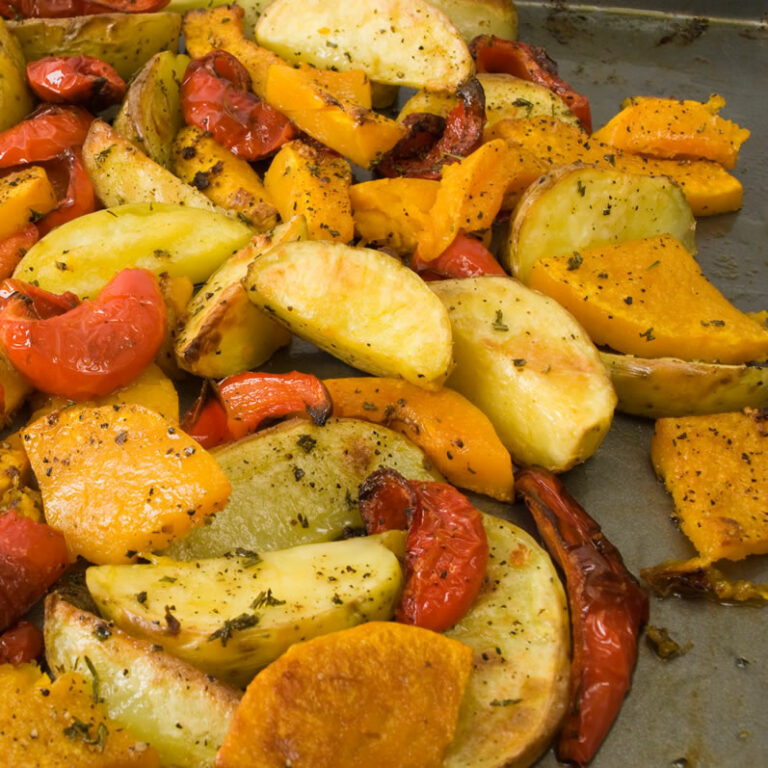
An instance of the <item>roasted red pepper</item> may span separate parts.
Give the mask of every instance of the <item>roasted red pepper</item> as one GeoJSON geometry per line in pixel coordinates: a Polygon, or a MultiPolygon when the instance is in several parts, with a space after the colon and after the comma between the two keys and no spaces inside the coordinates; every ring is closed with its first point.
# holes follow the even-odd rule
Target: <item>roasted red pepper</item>
{"type": "Polygon", "coordinates": [[[485,94],[479,82],[473,77],[459,91],[460,102],[449,114],[444,124],[439,116],[416,113],[407,116],[402,123],[409,129],[409,134],[397,143],[394,148],[384,155],[376,169],[378,174],[388,177],[404,176],[440,180],[443,164],[458,162],[480,147],[485,120],[485,94]]]}
{"type": "Polygon", "coordinates": [[[447,248],[435,259],[429,262],[423,261],[416,251],[411,260],[411,268],[417,272],[426,280],[449,278],[464,278],[485,275],[506,275],[505,271],[481,241],[460,232],[447,248]]]}
{"type": "Polygon", "coordinates": [[[29,299],[24,296],[25,289],[11,296],[0,311],[0,345],[9,361],[39,390],[74,400],[82,400],[105,395],[131,382],[154,358],[164,337],[166,322],[165,306],[155,275],[143,269],[126,269],[117,274],[92,301],[87,300],[67,312],[45,319],[38,319],[29,307],[29,299]]]}
{"type": "Polygon", "coordinates": [[[128,13],[147,13],[159,10],[166,6],[171,0],[16,0],[1,0],[0,5],[0,14],[8,19],[23,18],[66,18],[94,14],[123,12],[128,13]]]}
{"type": "Polygon", "coordinates": [[[9,663],[17,666],[21,664],[31,662],[41,655],[43,648],[43,634],[39,628],[27,621],[20,621],[12,628],[0,635],[0,664],[9,663]]]}
{"type": "Polygon", "coordinates": [[[563,80],[559,77],[556,63],[551,59],[544,48],[521,42],[507,40],[493,36],[482,35],[475,38],[469,47],[476,62],[478,72],[505,73],[544,86],[563,99],[587,132],[592,133],[590,104],[587,97],[576,92],[563,80]]]}
{"type": "Polygon", "coordinates": [[[202,446],[207,449],[233,441],[233,437],[229,431],[227,423],[227,415],[221,402],[215,398],[207,394],[208,388],[204,385],[204,392],[195,401],[185,414],[181,422],[181,428],[202,446]]]}
{"type": "Polygon", "coordinates": [[[98,202],[93,184],[85,168],[80,149],[74,147],[66,150],[52,160],[43,164],[56,190],[60,185],[59,179],[63,181],[64,188],[57,207],[42,218],[37,224],[40,236],[43,236],[56,227],[97,209],[98,202]]]}
{"type": "Polygon", "coordinates": [[[40,233],[36,225],[29,223],[26,227],[0,241],[0,279],[4,279],[10,276],[21,259],[29,249],[40,238],[40,233]]]}
{"type": "Polygon", "coordinates": [[[29,84],[31,89],[41,101],[52,103],[80,104],[96,111],[121,102],[126,92],[126,83],[111,65],[97,58],[87,56],[59,57],[51,56],[28,63],[26,71],[29,84]]]}
{"type": "Polygon", "coordinates": [[[407,481],[393,470],[381,470],[372,474],[361,486],[361,513],[369,533],[407,526],[405,569],[406,584],[395,617],[397,621],[440,632],[449,629],[466,614],[480,590],[485,574],[489,550],[481,513],[458,491],[446,483],[407,481]]]}
{"type": "Polygon", "coordinates": [[[16,301],[21,300],[25,302],[28,314],[37,319],[44,319],[56,316],[75,308],[80,303],[78,297],[69,291],[59,295],[14,278],[9,278],[0,283],[0,312],[11,300],[16,301]]]}
{"type": "Polygon", "coordinates": [[[648,619],[648,597],[625,567],[619,552],[603,535],[599,526],[568,493],[554,474],[542,469],[532,468],[519,471],[515,478],[516,489],[523,497],[550,552],[565,574],[571,616],[573,643],[569,708],[558,740],[557,755],[560,760],[583,766],[591,760],[610,729],[629,687],[637,656],[638,635],[648,619]]]}
{"type": "Polygon", "coordinates": [[[250,161],[265,157],[294,137],[295,131],[289,120],[271,106],[263,102],[250,90],[251,80],[243,65],[233,56],[225,51],[215,50],[200,59],[194,60],[188,66],[181,84],[181,101],[184,117],[186,122],[212,134],[216,141],[238,155],[250,161]]]}
{"type": "Polygon", "coordinates": [[[69,148],[82,146],[93,118],[87,111],[78,106],[60,105],[43,105],[18,124],[0,133],[0,168],[41,162],[54,158],[69,148]]]}
{"type": "Polygon", "coordinates": [[[19,515],[13,510],[0,511],[0,631],[4,630],[20,619],[33,604],[39,599],[64,571],[70,562],[64,536],[47,525],[19,515]]]}

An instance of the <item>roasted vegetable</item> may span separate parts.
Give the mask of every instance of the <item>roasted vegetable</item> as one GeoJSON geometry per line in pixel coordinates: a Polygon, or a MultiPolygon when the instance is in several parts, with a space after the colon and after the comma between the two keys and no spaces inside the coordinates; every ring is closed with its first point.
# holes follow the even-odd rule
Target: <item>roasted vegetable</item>
{"type": "Polygon", "coordinates": [[[480,34],[491,34],[510,40],[516,39],[518,30],[518,16],[516,7],[512,0],[432,0],[431,4],[447,15],[467,43],[480,34]]]}
{"type": "Polygon", "coordinates": [[[507,277],[488,276],[432,282],[432,288],[446,306],[451,320],[456,366],[447,384],[465,396],[486,414],[515,461],[527,465],[543,465],[555,471],[563,471],[591,456],[610,427],[616,398],[596,349],[572,316],[553,301],[507,277]]]}
{"type": "Polygon", "coordinates": [[[8,25],[4,20],[0,19],[0,132],[15,125],[33,109],[33,99],[27,85],[25,74],[25,59],[18,40],[11,32],[8,25]]]}
{"type": "Polygon", "coordinates": [[[57,201],[55,192],[43,168],[38,166],[32,166],[12,173],[0,178],[0,210],[2,214],[0,221],[0,239],[4,239],[27,226],[30,222],[34,222],[56,207],[57,201]]]}

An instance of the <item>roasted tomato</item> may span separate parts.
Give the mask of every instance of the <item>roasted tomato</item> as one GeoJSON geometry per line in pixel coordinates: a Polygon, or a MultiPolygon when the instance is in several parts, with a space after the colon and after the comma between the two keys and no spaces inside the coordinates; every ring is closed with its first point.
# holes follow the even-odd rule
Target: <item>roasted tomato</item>
{"type": "Polygon", "coordinates": [[[54,188],[58,187],[57,179],[61,179],[64,186],[57,207],[42,218],[37,224],[39,235],[43,236],[56,227],[81,216],[96,210],[98,203],[94,187],[84,165],[80,149],[72,147],[66,150],[55,158],[44,163],[48,175],[54,182],[54,188]]]}
{"type": "Polygon", "coordinates": [[[359,491],[359,510],[365,526],[365,530],[368,535],[376,534],[389,530],[406,530],[419,501],[414,490],[406,479],[393,469],[383,468],[372,473],[361,485],[359,491]]]}
{"type": "Polygon", "coordinates": [[[4,279],[10,276],[21,259],[29,249],[40,238],[40,233],[36,225],[30,224],[21,230],[7,237],[0,241],[0,279],[4,279]]]}
{"type": "Polygon", "coordinates": [[[32,661],[41,655],[43,648],[43,634],[39,628],[27,621],[20,621],[13,627],[0,635],[0,664],[9,663],[17,666],[32,661]]]}
{"type": "Polygon", "coordinates": [[[154,358],[164,337],[166,322],[165,306],[155,275],[143,269],[126,269],[116,275],[93,301],[87,300],[67,312],[41,320],[29,309],[29,300],[21,290],[10,297],[0,311],[0,345],[11,363],[39,390],[74,400],[82,400],[104,395],[132,381],[154,358]]]}
{"type": "Polygon", "coordinates": [[[411,260],[411,267],[426,280],[448,278],[463,278],[484,275],[506,275],[505,271],[481,241],[460,232],[447,248],[435,259],[429,262],[423,261],[416,251],[411,260]]]}

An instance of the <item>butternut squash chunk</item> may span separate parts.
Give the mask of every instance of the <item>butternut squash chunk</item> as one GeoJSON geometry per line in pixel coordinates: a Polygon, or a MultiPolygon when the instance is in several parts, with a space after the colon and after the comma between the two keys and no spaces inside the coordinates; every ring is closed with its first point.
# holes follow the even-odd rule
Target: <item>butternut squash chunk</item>
{"type": "Polygon", "coordinates": [[[618,351],[645,357],[676,357],[684,359],[735,364],[764,358],[768,353],[768,332],[736,308],[704,277],[694,259],[678,241],[666,234],[616,245],[589,248],[556,258],[542,257],[533,264],[530,286],[555,299],[580,321],[596,344],[608,346],[618,351]]]}
{"type": "Polygon", "coordinates": [[[504,501],[512,501],[514,484],[510,454],[501,442],[488,418],[467,399],[455,391],[445,388],[431,393],[402,380],[370,377],[324,380],[333,401],[334,414],[338,417],[356,418],[384,425],[404,435],[421,448],[439,471],[454,485],[504,501]]]}
{"type": "Polygon", "coordinates": [[[284,768],[287,763],[323,768],[371,768],[388,765],[404,768],[440,768],[444,752],[454,735],[460,705],[472,663],[472,652],[468,646],[427,630],[390,622],[373,622],[296,644],[258,675],[247,689],[216,759],[216,768],[284,768]]]}
{"type": "Polygon", "coordinates": [[[310,240],[334,240],[344,243],[351,242],[355,234],[348,189],[352,181],[352,173],[348,162],[342,158],[328,155],[300,141],[294,141],[282,146],[272,161],[264,179],[267,193],[274,202],[283,220],[288,221],[292,216],[304,215],[310,240]]]}
{"type": "Polygon", "coordinates": [[[0,178],[0,241],[22,229],[29,223],[37,220],[57,206],[57,196],[43,168],[36,166],[32,166],[0,178]]]}
{"type": "Polygon", "coordinates": [[[417,235],[426,225],[440,185],[439,181],[402,177],[398,178],[383,178],[351,185],[349,190],[355,229],[364,242],[384,246],[401,255],[410,255],[415,251],[417,244],[417,235]]]}
{"type": "Polygon", "coordinates": [[[675,159],[701,158],[718,162],[726,168],[735,168],[741,144],[751,135],[749,130],[740,128],[737,124],[719,117],[718,112],[725,104],[725,99],[714,93],[706,103],[690,100],[678,101],[673,99],[638,97],[625,100],[622,105],[623,110],[593,135],[596,139],[630,152],[675,159]]]}
{"type": "Polygon", "coordinates": [[[768,516],[766,512],[766,499],[768,495],[768,426],[763,411],[747,410],[740,412],[658,419],[651,444],[651,458],[656,472],[664,481],[673,498],[676,520],[707,564],[723,558],[738,560],[752,554],[768,553],[768,516]]]}
{"type": "Polygon", "coordinates": [[[127,730],[108,718],[101,705],[94,700],[94,686],[80,674],[71,671],[53,681],[34,664],[25,664],[18,667],[4,663],[0,668],[0,727],[3,739],[3,760],[7,766],[34,766],[38,768],[55,768],[66,765],[76,768],[160,768],[158,753],[149,744],[141,743],[127,730]]]}
{"type": "Polygon", "coordinates": [[[229,496],[230,484],[213,457],[169,421],[143,406],[114,404],[102,407],[76,406],[34,421],[24,432],[24,443],[43,496],[47,522],[65,535],[71,554],[99,564],[132,562],[138,552],[159,548],[180,537],[224,506],[229,496]]]}
{"type": "Polygon", "coordinates": [[[717,163],[707,160],[674,160],[644,157],[626,152],[587,135],[577,127],[547,116],[520,119],[503,119],[486,129],[485,140],[504,138],[514,146],[530,151],[545,167],[553,165],[565,165],[580,162],[603,168],[611,168],[628,173],[656,176],[668,176],[678,182],[695,216],[706,216],[738,210],[742,205],[743,189],[741,182],[717,163]]]}

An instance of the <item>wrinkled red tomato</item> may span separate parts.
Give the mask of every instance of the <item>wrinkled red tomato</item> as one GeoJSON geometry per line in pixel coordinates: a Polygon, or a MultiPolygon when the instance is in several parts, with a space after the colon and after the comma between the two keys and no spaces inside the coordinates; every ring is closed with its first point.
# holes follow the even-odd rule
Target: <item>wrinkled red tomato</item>
{"type": "Polygon", "coordinates": [[[294,137],[295,131],[289,120],[271,106],[263,102],[250,90],[251,80],[243,65],[234,57],[225,51],[215,50],[200,59],[194,60],[188,66],[181,84],[181,101],[185,122],[210,133],[217,142],[239,156],[251,161],[265,157],[294,137]]]}
{"type": "Polygon", "coordinates": [[[194,439],[203,447],[207,449],[233,441],[233,437],[228,429],[226,412],[220,401],[203,393],[195,402],[183,417],[181,424],[182,429],[194,439]]]}
{"type": "Polygon", "coordinates": [[[74,400],[82,400],[105,395],[131,382],[154,358],[164,337],[166,324],[165,307],[156,277],[144,269],[126,269],[117,274],[102,290],[94,300],[87,300],[68,312],[44,319],[38,319],[29,309],[29,302],[22,293],[12,294],[0,311],[0,345],[11,363],[39,390],[74,400]]]}
{"type": "Polygon", "coordinates": [[[19,262],[26,252],[39,239],[40,235],[39,231],[36,225],[29,223],[26,227],[0,241],[0,280],[10,276],[19,262]]]}
{"type": "Polygon", "coordinates": [[[126,91],[126,83],[111,65],[97,58],[87,56],[61,57],[50,56],[27,64],[27,78],[31,89],[42,102],[80,104],[97,111],[121,102],[126,91]]]}
{"type": "Polygon", "coordinates": [[[17,666],[21,664],[31,662],[41,655],[43,648],[43,634],[39,628],[27,621],[20,621],[13,627],[0,635],[0,664],[9,663],[17,666]]]}
{"type": "Polygon", "coordinates": [[[52,160],[44,163],[47,173],[52,180],[59,176],[65,179],[66,187],[56,208],[44,216],[37,224],[40,236],[43,236],[56,227],[81,216],[97,210],[98,202],[93,184],[85,168],[80,149],[76,148],[69,148],[52,160]]]}
{"type": "Polygon", "coordinates": [[[411,260],[411,267],[426,280],[449,278],[464,278],[485,275],[507,275],[502,267],[486,247],[477,239],[460,232],[447,248],[435,259],[429,262],[423,261],[416,251],[411,260]]]}
{"type": "Polygon", "coordinates": [[[367,536],[390,530],[406,530],[418,503],[416,494],[409,482],[395,470],[388,468],[381,468],[370,475],[360,486],[358,500],[360,513],[364,523],[367,536]]]}

